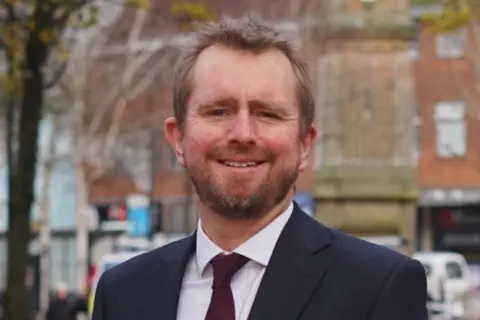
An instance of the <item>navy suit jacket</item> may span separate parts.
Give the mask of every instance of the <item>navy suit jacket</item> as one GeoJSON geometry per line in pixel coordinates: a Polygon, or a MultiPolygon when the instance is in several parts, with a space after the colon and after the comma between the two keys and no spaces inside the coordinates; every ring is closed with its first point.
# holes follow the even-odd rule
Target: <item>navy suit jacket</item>
{"type": "MultiPolygon", "coordinates": [[[[307,216],[296,204],[293,213],[280,236],[264,275],[249,316],[250,320],[427,320],[426,299],[426,275],[420,263],[396,252],[361,240],[329,228],[307,216]]],[[[195,249],[196,234],[143,254],[105,272],[98,282],[92,320],[175,320],[185,266],[195,249]]]]}

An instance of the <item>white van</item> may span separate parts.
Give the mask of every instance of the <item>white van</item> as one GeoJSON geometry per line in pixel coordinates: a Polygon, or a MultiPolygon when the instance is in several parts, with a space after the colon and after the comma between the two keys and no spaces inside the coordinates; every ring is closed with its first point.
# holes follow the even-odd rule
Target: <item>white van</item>
{"type": "Polygon", "coordinates": [[[464,298],[472,289],[472,281],[469,267],[464,256],[460,254],[452,252],[416,252],[412,258],[421,262],[425,269],[427,278],[427,283],[429,295],[435,300],[443,303],[446,311],[451,315],[457,317],[463,317],[465,314],[464,298]]]}
{"type": "Polygon", "coordinates": [[[145,252],[147,251],[131,251],[127,252],[108,253],[103,256],[100,260],[96,266],[95,274],[92,281],[90,295],[89,293],[88,310],[89,316],[91,317],[93,310],[93,305],[95,294],[96,288],[101,275],[106,271],[112,268],[117,265],[145,252]]]}

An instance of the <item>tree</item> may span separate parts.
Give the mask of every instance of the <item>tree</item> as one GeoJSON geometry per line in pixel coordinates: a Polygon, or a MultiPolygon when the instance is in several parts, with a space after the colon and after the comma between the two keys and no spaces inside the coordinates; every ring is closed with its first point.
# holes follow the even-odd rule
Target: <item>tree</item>
{"type": "MultiPolygon", "coordinates": [[[[99,25],[84,32],[73,48],[65,71],[52,94],[55,104],[66,108],[66,115],[72,134],[72,153],[78,190],[77,226],[78,290],[83,287],[88,268],[88,246],[90,185],[108,171],[114,163],[115,148],[119,143],[119,136],[126,131],[131,132],[138,128],[126,125],[125,113],[145,91],[160,81],[166,81],[178,51],[178,45],[173,42],[174,36],[168,36],[160,42],[152,42],[142,48],[138,46],[142,40],[142,31],[156,26],[147,25],[148,16],[152,11],[134,7],[123,7],[111,21],[127,14],[132,17],[127,34],[114,46],[122,50],[111,50],[112,24],[99,25]]],[[[209,10],[203,9],[201,4],[190,5],[186,2],[182,2],[171,10],[178,13],[182,12],[192,20],[204,21],[215,17],[209,10]]],[[[139,141],[131,141],[130,146],[139,141]]],[[[122,148],[129,147],[122,143],[122,148]]]]}
{"type": "Polygon", "coordinates": [[[145,20],[146,14],[144,10],[136,9],[135,18],[126,45],[126,52],[119,57],[109,58],[109,66],[103,75],[97,75],[105,80],[105,85],[95,88],[90,87],[97,81],[91,79],[103,58],[97,55],[107,39],[102,29],[83,45],[76,48],[65,76],[60,83],[60,87],[66,99],[72,107],[70,117],[73,135],[73,155],[78,191],[77,251],[78,255],[78,278],[82,285],[87,273],[88,233],[89,187],[94,180],[102,176],[111,166],[112,162],[113,148],[120,132],[124,113],[129,104],[153,82],[170,63],[168,46],[139,53],[133,49],[145,20]]]}
{"type": "MultiPolygon", "coordinates": [[[[7,145],[9,176],[8,181],[9,198],[8,209],[9,218],[8,245],[7,287],[4,302],[6,320],[27,319],[28,310],[27,293],[24,283],[25,279],[28,254],[28,244],[30,236],[30,221],[29,217],[33,200],[33,184],[35,173],[37,149],[38,127],[43,108],[45,90],[53,84],[62,71],[62,67],[52,73],[54,78],[48,79],[44,72],[48,60],[57,52],[62,52],[62,37],[66,28],[81,28],[95,23],[96,4],[86,0],[57,1],[53,0],[7,0],[0,3],[0,47],[6,56],[7,73],[3,79],[9,95],[9,102],[7,108],[7,145]],[[70,26],[71,19],[85,5],[89,8],[88,14],[76,18],[77,25],[70,26]]],[[[146,5],[146,1],[142,0],[135,1],[129,0],[130,4],[146,5]]]]}
{"type": "Polygon", "coordinates": [[[17,100],[10,99],[8,110],[7,125],[10,125],[7,144],[9,175],[8,187],[9,191],[8,211],[9,215],[7,286],[4,302],[6,319],[27,319],[28,308],[26,288],[24,284],[26,271],[30,233],[29,215],[33,198],[33,182],[35,174],[35,169],[37,149],[38,126],[43,106],[43,93],[47,83],[42,70],[51,51],[58,43],[59,35],[66,26],[70,15],[84,5],[83,1],[70,1],[65,3],[50,1],[9,1],[2,2],[0,9],[3,13],[3,20],[1,34],[1,43],[7,59],[8,74],[5,80],[10,96],[15,96],[17,100]],[[16,141],[13,141],[12,132],[17,132],[16,141]]]}

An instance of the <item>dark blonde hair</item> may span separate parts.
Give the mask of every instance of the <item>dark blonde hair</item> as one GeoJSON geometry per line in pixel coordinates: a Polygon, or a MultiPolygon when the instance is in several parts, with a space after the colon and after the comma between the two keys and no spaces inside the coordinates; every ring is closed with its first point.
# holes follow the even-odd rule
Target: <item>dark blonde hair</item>
{"type": "Polygon", "coordinates": [[[179,58],[176,65],[173,80],[173,104],[174,116],[182,128],[184,124],[188,100],[192,90],[192,71],[199,56],[206,48],[216,44],[223,45],[235,49],[261,53],[273,49],[279,50],[287,57],[293,68],[297,82],[297,96],[301,114],[300,132],[303,137],[311,127],[314,117],[315,105],[306,63],[288,38],[260,18],[252,15],[248,15],[237,19],[225,17],[216,22],[203,25],[196,29],[194,41],[185,48],[179,58]]]}

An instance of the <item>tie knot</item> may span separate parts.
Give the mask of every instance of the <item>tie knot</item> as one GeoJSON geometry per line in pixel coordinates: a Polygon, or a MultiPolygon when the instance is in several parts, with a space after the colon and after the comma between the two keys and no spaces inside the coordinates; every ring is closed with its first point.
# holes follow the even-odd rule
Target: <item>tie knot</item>
{"type": "Polygon", "coordinates": [[[214,278],[212,288],[230,286],[230,283],[235,273],[245,265],[248,260],[246,257],[235,253],[230,254],[220,254],[213,258],[210,262],[213,268],[214,278]]]}

